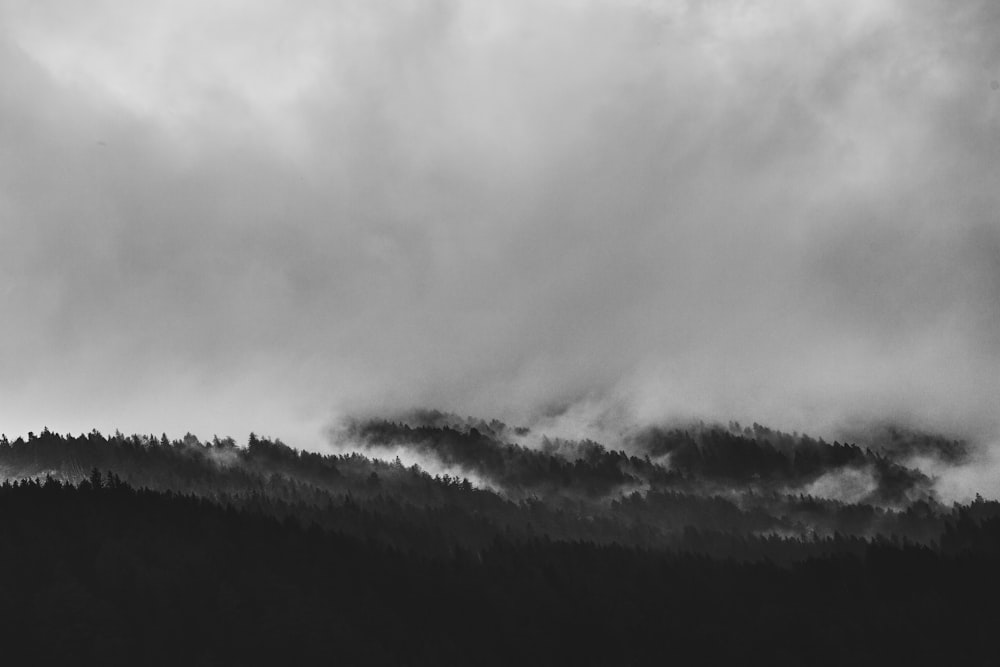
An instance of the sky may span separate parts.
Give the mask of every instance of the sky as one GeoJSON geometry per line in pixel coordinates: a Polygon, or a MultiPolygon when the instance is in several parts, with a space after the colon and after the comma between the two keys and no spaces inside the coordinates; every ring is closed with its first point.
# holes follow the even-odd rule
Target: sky
{"type": "MultiPolygon", "coordinates": [[[[417,406],[572,429],[616,419],[636,423],[688,418],[733,419],[823,434],[847,425],[888,421],[1000,443],[1000,5],[990,0],[710,0],[450,0],[398,1],[0,0],[0,431],[113,431],[245,437],[252,429],[304,448],[322,448],[327,427],[347,415],[389,414],[417,406]]],[[[1000,488],[1000,471],[955,482],[1000,488]]]]}

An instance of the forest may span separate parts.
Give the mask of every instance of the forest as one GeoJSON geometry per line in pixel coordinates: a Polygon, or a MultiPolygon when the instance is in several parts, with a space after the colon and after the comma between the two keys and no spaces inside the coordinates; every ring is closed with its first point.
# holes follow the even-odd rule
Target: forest
{"type": "Polygon", "coordinates": [[[32,433],[0,444],[0,635],[5,656],[16,656],[19,664],[152,664],[538,665],[753,664],[996,664],[993,632],[1000,620],[1000,503],[979,497],[967,504],[943,503],[930,478],[908,464],[916,454],[959,463],[970,454],[965,442],[888,428],[862,444],[833,442],[752,426],[695,424],[633,431],[616,451],[596,442],[550,439],[520,427],[423,411],[402,418],[350,422],[335,438],[351,450],[325,454],[297,450],[275,439],[251,435],[246,443],[184,436],[32,433]],[[433,475],[422,466],[378,456],[395,450],[449,472],[433,475]]]}

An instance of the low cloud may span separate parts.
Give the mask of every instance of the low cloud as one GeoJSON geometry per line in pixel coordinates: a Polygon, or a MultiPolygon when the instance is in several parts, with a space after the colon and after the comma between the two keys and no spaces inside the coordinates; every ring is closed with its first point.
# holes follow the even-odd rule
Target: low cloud
{"type": "Polygon", "coordinates": [[[0,219],[0,409],[5,429],[188,431],[244,436],[251,430],[279,434],[293,444],[320,448],[324,424],[338,415],[387,413],[422,405],[528,424],[558,420],[568,429],[674,418],[740,419],[828,435],[847,422],[895,422],[988,442],[996,433],[1000,378],[1000,225],[996,219],[1000,158],[1000,13],[987,2],[889,1],[742,3],[644,2],[331,3],[49,2],[0,3],[0,219]]]}

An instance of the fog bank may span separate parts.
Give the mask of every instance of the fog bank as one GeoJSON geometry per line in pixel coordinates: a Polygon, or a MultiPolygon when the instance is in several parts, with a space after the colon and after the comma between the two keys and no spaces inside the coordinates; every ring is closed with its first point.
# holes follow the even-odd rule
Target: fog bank
{"type": "MultiPolygon", "coordinates": [[[[0,421],[7,432],[112,430],[235,435],[265,431],[302,447],[322,447],[324,425],[345,415],[388,413],[418,406],[570,429],[691,417],[766,423],[827,436],[845,424],[892,421],[992,443],[996,438],[1000,380],[1000,12],[994,3],[933,1],[621,2],[606,1],[201,3],[190,0],[86,3],[0,0],[0,313],[0,421]]],[[[967,482],[991,485],[997,474],[967,482]]]]}

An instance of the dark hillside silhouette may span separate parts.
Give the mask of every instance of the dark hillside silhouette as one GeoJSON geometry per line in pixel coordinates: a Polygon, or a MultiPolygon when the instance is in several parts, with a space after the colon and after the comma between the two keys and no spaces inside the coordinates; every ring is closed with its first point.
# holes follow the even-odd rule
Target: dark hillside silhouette
{"type": "MultiPolygon", "coordinates": [[[[767,560],[755,564],[576,541],[495,537],[485,547],[428,558],[301,523],[228,507],[184,494],[135,490],[113,474],[94,472],[78,485],[36,480],[0,485],[0,572],[4,572],[0,617],[6,657],[20,664],[264,664],[439,665],[443,664],[636,665],[678,661],[688,664],[875,664],[926,663],[981,664],[993,654],[1000,578],[996,566],[1000,529],[992,504],[978,503],[948,522],[941,550],[894,541],[831,540],[825,553],[782,567],[767,560]]],[[[691,531],[693,541],[721,539],[691,531]]]]}
{"type": "Polygon", "coordinates": [[[356,453],[325,455],[297,451],[281,442],[252,435],[244,447],[227,438],[79,435],[39,434],[0,443],[0,574],[0,639],[12,664],[191,664],[504,665],[787,664],[991,664],[1000,589],[1000,503],[978,499],[967,505],[944,505],[920,491],[925,479],[886,454],[848,445],[712,427],[642,433],[621,452],[596,443],[543,440],[539,450],[498,439],[515,431],[497,422],[418,426],[389,422],[358,424],[354,435],[368,448],[404,445],[497,482],[495,489],[356,453]],[[846,502],[795,492],[803,481],[861,467],[876,488],[863,501],[846,502]]]}
{"type": "MultiPolygon", "coordinates": [[[[10,478],[52,477],[71,483],[85,478],[91,468],[110,470],[134,487],[186,493],[283,517],[306,517],[320,525],[405,548],[437,552],[453,544],[473,548],[501,532],[527,536],[545,534],[558,538],[674,549],[683,540],[687,526],[745,537],[772,535],[810,537],[895,535],[926,544],[936,540],[953,510],[918,492],[912,502],[900,491],[894,505],[844,502],[802,494],[800,486],[718,476],[705,471],[733,468],[728,459],[752,459],[760,450],[756,442],[709,431],[697,442],[689,432],[656,438],[653,445],[693,451],[698,464],[654,463],[652,459],[606,449],[597,443],[546,442],[542,450],[502,443],[472,427],[464,431],[371,422],[357,432],[368,445],[390,442],[433,453],[449,463],[461,462],[500,485],[498,490],[479,488],[457,475],[430,476],[418,468],[356,454],[326,455],[297,451],[280,442],[252,435],[244,448],[227,438],[203,443],[190,434],[181,439],[151,436],[58,435],[45,429],[24,439],[0,440],[0,466],[10,478]],[[396,527],[373,535],[365,524],[374,515],[396,527]]],[[[868,500],[886,500],[894,471],[903,477],[900,487],[923,477],[888,460],[845,445],[816,446],[832,462],[812,465],[811,475],[841,471],[842,462],[860,458],[882,473],[877,491],[868,500]]],[[[787,463],[800,452],[784,455],[772,450],[767,456],[787,463]]]]}

